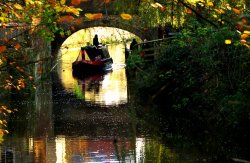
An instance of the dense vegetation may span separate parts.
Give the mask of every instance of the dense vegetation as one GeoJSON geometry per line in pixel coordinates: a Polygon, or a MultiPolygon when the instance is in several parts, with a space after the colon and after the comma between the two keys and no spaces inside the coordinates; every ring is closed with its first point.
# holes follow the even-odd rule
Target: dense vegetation
{"type": "MultiPolygon", "coordinates": [[[[249,30],[249,26],[240,27],[241,23],[227,20],[221,24],[217,21],[209,21],[210,17],[206,17],[198,18],[190,16],[180,29],[179,27],[180,32],[169,41],[160,45],[161,49],[153,65],[145,63],[136,53],[133,53],[128,60],[128,71],[133,70],[137,70],[134,81],[138,92],[142,98],[140,100],[142,104],[146,101],[150,101],[158,107],[151,107],[160,112],[161,117],[166,120],[165,124],[160,127],[166,134],[169,130],[184,134],[190,134],[194,136],[206,134],[222,135],[226,139],[235,138],[243,145],[248,142],[249,132],[250,84],[250,53],[248,44],[246,44],[248,35],[244,35],[249,30]]],[[[153,122],[151,118],[153,114],[151,114],[144,120],[153,122]]],[[[233,13],[225,13],[225,18],[233,13]]],[[[240,15],[237,20],[241,20],[240,15]]],[[[222,141],[226,140],[222,138],[222,141]]]]}

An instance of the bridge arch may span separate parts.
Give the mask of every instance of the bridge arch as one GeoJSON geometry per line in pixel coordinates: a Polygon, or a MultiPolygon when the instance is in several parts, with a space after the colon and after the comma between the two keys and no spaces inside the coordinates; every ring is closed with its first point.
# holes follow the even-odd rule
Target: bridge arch
{"type": "MultiPolygon", "coordinates": [[[[126,21],[122,20],[119,16],[105,16],[104,18],[96,20],[84,20],[83,18],[79,18],[75,20],[75,21],[71,23],[67,22],[63,22],[59,25],[65,30],[71,32],[69,33],[74,33],[80,30],[89,28],[94,27],[111,27],[121,29],[129,32],[134,34],[143,40],[144,39],[150,40],[158,38],[157,37],[157,29],[145,29],[140,27],[140,23],[139,19],[134,18],[132,21],[126,21]]],[[[61,35],[57,34],[56,33],[55,39],[56,40],[52,42],[52,49],[54,52],[56,51],[60,48],[62,44],[69,36],[65,37],[61,37],[61,35]]]]}

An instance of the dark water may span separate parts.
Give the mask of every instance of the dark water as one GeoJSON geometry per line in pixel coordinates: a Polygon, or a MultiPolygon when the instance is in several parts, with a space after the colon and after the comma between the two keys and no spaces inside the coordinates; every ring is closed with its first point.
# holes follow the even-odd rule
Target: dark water
{"type": "Polygon", "coordinates": [[[71,70],[72,56],[65,57],[62,61],[52,73],[50,77],[43,82],[37,87],[34,99],[29,99],[19,100],[17,104],[19,112],[11,117],[9,124],[9,134],[0,148],[1,152],[0,162],[30,163],[88,163],[86,162],[105,163],[125,162],[132,163],[163,163],[168,162],[179,163],[220,162],[243,162],[247,160],[242,159],[241,154],[247,152],[238,146],[222,146],[228,143],[224,138],[210,134],[196,134],[201,136],[194,140],[185,135],[181,135],[168,132],[170,127],[162,113],[157,112],[153,106],[149,106],[143,107],[137,104],[136,97],[133,93],[133,89],[126,77],[123,50],[121,45],[108,47],[114,60],[113,71],[103,75],[98,75],[83,79],[73,78],[71,70]]]}

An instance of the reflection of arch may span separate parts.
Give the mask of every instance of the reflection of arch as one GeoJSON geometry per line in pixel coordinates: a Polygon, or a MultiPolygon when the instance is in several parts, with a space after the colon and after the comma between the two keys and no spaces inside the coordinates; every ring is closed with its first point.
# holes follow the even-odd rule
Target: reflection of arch
{"type": "MultiPolygon", "coordinates": [[[[112,27],[121,29],[129,32],[134,34],[143,40],[144,39],[150,40],[158,38],[157,37],[157,31],[155,30],[146,30],[140,27],[140,23],[139,19],[133,18],[133,21],[126,21],[122,20],[119,16],[107,16],[102,19],[94,20],[85,20],[82,18],[76,19],[73,23],[65,22],[61,23],[61,27],[67,31],[68,30],[72,32],[70,33],[74,33],[82,29],[83,29],[102,26],[103,27],[112,27]]],[[[57,34],[53,43],[52,41],[52,49],[57,51],[62,44],[67,38],[67,37],[62,38],[59,34],[57,34]]]]}

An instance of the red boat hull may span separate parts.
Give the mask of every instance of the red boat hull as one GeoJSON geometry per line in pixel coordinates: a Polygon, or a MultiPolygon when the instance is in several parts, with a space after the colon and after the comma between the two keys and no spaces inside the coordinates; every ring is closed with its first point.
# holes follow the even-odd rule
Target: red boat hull
{"type": "Polygon", "coordinates": [[[93,61],[95,62],[89,61],[76,61],[72,63],[73,75],[82,76],[88,76],[88,75],[104,73],[104,72],[109,71],[112,69],[112,65],[113,61],[112,58],[108,58],[98,61],[93,61]]]}

